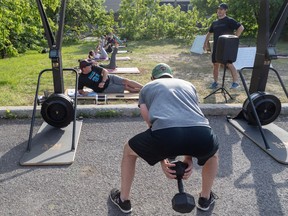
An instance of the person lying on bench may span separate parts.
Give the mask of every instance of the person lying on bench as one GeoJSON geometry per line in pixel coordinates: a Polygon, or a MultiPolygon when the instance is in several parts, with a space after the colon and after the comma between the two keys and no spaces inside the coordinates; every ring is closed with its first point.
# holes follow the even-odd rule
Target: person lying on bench
{"type": "Polygon", "coordinates": [[[137,93],[142,89],[143,85],[135,81],[131,80],[115,75],[110,74],[105,68],[95,65],[91,62],[86,59],[81,61],[79,66],[81,70],[78,81],[78,90],[79,94],[86,96],[90,92],[84,91],[84,87],[88,87],[97,93],[122,93],[126,90],[132,93],[137,93]]]}
{"type": "MultiPolygon", "coordinates": [[[[87,60],[91,62],[94,65],[98,65],[103,68],[110,69],[116,69],[117,65],[116,67],[116,55],[118,51],[119,44],[117,43],[115,43],[115,45],[113,49],[113,52],[112,52],[109,64],[106,65],[100,64],[97,62],[97,59],[93,59],[88,57],[88,59],[87,60]]],[[[91,50],[89,53],[90,55],[91,50]]]]}
{"type": "Polygon", "coordinates": [[[108,59],[108,55],[105,49],[104,48],[104,39],[102,39],[96,47],[94,52],[94,50],[90,50],[88,54],[88,59],[95,60],[97,61],[98,60],[108,59]]]}

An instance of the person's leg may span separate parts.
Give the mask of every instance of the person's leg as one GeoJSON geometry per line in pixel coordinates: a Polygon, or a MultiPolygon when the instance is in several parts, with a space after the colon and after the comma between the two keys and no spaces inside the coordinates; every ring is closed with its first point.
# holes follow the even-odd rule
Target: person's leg
{"type": "Polygon", "coordinates": [[[218,79],[219,71],[220,64],[218,62],[217,64],[216,57],[216,46],[213,46],[213,51],[211,57],[212,62],[213,66],[213,75],[214,83],[218,83],[218,79]]]}
{"type": "Polygon", "coordinates": [[[227,66],[231,73],[233,81],[233,83],[237,83],[238,79],[238,76],[237,71],[234,65],[232,64],[227,64],[227,66]]]}
{"type": "Polygon", "coordinates": [[[218,63],[213,63],[213,76],[214,82],[218,83],[218,79],[219,71],[220,64],[218,63]]]}
{"type": "Polygon", "coordinates": [[[102,38],[102,41],[100,43],[100,59],[108,59],[108,55],[105,49],[104,48],[104,41],[102,38]]]}
{"type": "Polygon", "coordinates": [[[118,48],[114,47],[114,49],[111,56],[109,64],[105,65],[103,65],[101,64],[100,66],[107,69],[115,69],[116,67],[116,55],[118,51],[118,48]]]}
{"type": "Polygon", "coordinates": [[[127,142],[124,146],[124,148],[123,155],[121,165],[121,185],[120,192],[118,189],[114,188],[111,190],[110,195],[110,200],[124,213],[130,213],[132,210],[132,208],[130,200],[130,193],[135,173],[136,161],[138,156],[130,147],[128,143],[127,142]]]}
{"type": "Polygon", "coordinates": [[[130,147],[128,143],[126,143],[124,147],[123,156],[121,164],[121,190],[120,197],[122,201],[129,200],[130,198],[130,193],[134,177],[135,173],[136,161],[138,156],[130,147]]]}
{"type": "Polygon", "coordinates": [[[124,87],[125,85],[124,89],[127,90],[132,93],[136,93],[140,92],[141,88],[142,90],[143,85],[137,82],[132,80],[125,79],[123,80],[124,82],[124,87]]]}
{"type": "Polygon", "coordinates": [[[218,168],[218,153],[216,153],[205,163],[202,169],[202,190],[200,194],[200,196],[208,199],[210,198],[210,195],[213,183],[215,178],[217,174],[218,168]]]}
{"type": "Polygon", "coordinates": [[[113,51],[111,55],[109,66],[109,68],[114,69],[116,68],[116,55],[118,51],[118,46],[115,46],[113,49],[113,51]]]}

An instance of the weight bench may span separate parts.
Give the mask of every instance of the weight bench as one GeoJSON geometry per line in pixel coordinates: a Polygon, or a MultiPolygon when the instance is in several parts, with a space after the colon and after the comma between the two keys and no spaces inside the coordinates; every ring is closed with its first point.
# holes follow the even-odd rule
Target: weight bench
{"type": "MultiPolygon", "coordinates": [[[[116,61],[129,61],[132,59],[128,56],[118,56],[120,57],[116,57],[116,61]]],[[[96,59],[96,61],[108,61],[111,59],[107,58],[105,59],[96,59]]]]}
{"type": "MultiPolygon", "coordinates": [[[[122,68],[108,69],[106,68],[110,74],[140,74],[140,70],[136,67],[133,67],[129,68],[122,68]]],[[[74,67],[74,69],[79,73],[81,73],[81,71],[78,66],[74,67]]]]}
{"type": "Polygon", "coordinates": [[[128,56],[125,56],[121,57],[116,57],[116,61],[129,61],[132,59],[128,56]]]}
{"type": "MultiPolygon", "coordinates": [[[[91,103],[91,102],[95,104],[107,104],[107,101],[110,100],[138,100],[139,98],[139,93],[131,93],[127,91],[126,91],[123,93],[97,93],[92,91],[92,89],[86,88],[83,90],[91,92],[87,96],[83,96],[79,94],[78,95],[77,100],[85,103],[87,101],[91,103]]],[[[65,94],[72,98],[74,97],[75,91],[74,89],[67,89],[65,92],[65,94]]]]}
{"type": "Polygon", "coordinates": [[[122,54],[130,52],[127,50],[118,50],[117,54],[122,54]]]}
{"type": "Polygon", "coordinates": [[[109,73],[114,74],[139,74],[140,72],[138,68],[136,67],[133,67],[129,68],[119,68],[111,69],[107,69],[109,73]]]}

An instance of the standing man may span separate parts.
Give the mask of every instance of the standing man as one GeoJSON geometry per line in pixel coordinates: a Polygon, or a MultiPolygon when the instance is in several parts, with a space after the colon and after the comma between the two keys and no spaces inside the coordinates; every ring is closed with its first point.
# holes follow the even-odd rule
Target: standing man
{"type": "Polygon", "coordinates": [[[202,173],[202,187],[197,205],[200,210],[207,211],[215,199],[215,195],[211,190],[218,168],[218,158],[217,154],[218,148],[218,144],[217,139],[210,126],[208,120],[201,111],[198,105],[198,99],[195,87],[189,82],[179,79],[173,78],[171,68],[166,64],[160,63],[152,70],[152,81],[146,84],[141,90],[139,96],[139,105],[141,114],[148,127],[146,131],[140,133],[132,138],[125,144],[121,166],[121,189],[112,189],[110,195],[111,200],[123,213],[130,213],[132,209],[130,201],[130,192],[135,173],[136,163],[137,158],[140,157],[152,166],[161,161],[162,169],[167,178],[176,179],[175,170],[169,169],[176,164],[171,164],[167,158],[172,158],[183,155],[184,157],[183,163],[189,164],[182,179],[188,179],[192,173],[192,157],[198,158],[198,165],[203,166],[202,173]]]}
{"type": "MultiPolygon", "coordinates": [[[[207,34],[206,33],[206,37],[203,48],[205,50],[207,49],[210,36],[213,34],[213,50],[212,55],[213,71],[213,75],[214,81],[210,86],[211,89],[214,89],[218,87],[218,78],[220,63],[217,63],[216,58],[216,53],[217,41],[219,37],[220,36],[226,34],[234,34],[239,37],[243,31],[244,29],[243,25],[231,18],[226,15],[228,9],[228,5],[224,3],[222,3],[218,6],[217,11],[217,15],[218,19],[212,23],[207,34]]],[[[232,64],[227,64],[227,66],[231,73],[233,81],[231,87],[229,88],[234,89],[239,87],[237,71],[233,64],[231,63],[232,64]]]]}

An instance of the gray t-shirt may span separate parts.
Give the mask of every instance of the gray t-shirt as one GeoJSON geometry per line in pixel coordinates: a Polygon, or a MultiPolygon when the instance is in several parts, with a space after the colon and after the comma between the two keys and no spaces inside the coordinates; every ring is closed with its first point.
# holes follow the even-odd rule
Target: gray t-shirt
{"type": "Polygon", "coordinates": [[[141,89],[139,97],[139,105],[144,104],[146,105],[149,111],[149,116],[152,126],[153,131],[166,128],[177,127],[203,126],[210,127],[208,119],[204,115],[200,109],[198,105],[198,98],[195,87],[191,83],[184,80],[173,78],[161,78],[152,81],[148,83],[141,89]]]}

